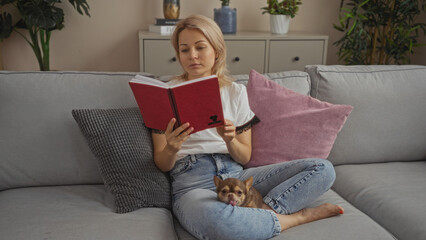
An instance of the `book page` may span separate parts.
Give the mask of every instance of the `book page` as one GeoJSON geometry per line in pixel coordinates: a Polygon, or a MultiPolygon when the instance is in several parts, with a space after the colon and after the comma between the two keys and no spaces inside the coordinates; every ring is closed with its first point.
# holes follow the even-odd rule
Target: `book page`
{"type": "Polygon", "coordinates": [[[165,83],[159,80],[153,78],[140,75],[136,75],[130,82],[138,83],[143,84],[160,87],[163,88],[169,88],[169,86],[165,83]]]}
{"type": "Polygon", "coordinates": [[[216,75],[212,75],[210,76],[204,77],[191,80],[185,81],[181,83],[179,83],[175,85],[172,87],[170,88],[173,88],[186,85],[197,82],[203,81],[214,78],[218,78],[217,77],[216,75]]]}

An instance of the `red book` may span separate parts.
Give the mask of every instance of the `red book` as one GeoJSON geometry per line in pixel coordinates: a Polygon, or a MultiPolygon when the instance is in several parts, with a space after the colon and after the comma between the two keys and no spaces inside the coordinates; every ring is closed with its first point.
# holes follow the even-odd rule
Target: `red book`
{"type": "Polygon", "coordinates": [[[183,82],[171,87],[161,81],[147,77],[138,75],[129,82],[146,126],[155,129],[165,131],[169,122],[173,118],[177,119],[176,127],[187,122],[194,128],[193,133],[209,128],[219,126],[224,124],[224,120],[218,80],[217,76],[215,75],[183,82]]]}

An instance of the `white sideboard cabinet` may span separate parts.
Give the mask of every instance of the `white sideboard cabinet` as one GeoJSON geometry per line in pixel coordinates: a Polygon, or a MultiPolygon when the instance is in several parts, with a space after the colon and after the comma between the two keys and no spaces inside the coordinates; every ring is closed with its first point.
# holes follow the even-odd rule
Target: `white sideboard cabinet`
{"type": "MultiPolygon", "coordinates": [[[[232,74],[248,74],[252,68],[261,73],[270,72],[276,72],[292,70],[304,70],[305,65],[314,64],[326,64],[328,36],[301,32],[290,32],[285,35],[277,35],[266,32],[239,32],[236,34],[228,35],[224,35],[227,48],[227,64],[232,74]]],[[[162,35],[145,31],[139,31],[139,49],[140,71],[151,73],[157,75],[165,75],[180,74],[182,70],[175,55],[175,52],[171,44],[170,35],[162,35]]]]}

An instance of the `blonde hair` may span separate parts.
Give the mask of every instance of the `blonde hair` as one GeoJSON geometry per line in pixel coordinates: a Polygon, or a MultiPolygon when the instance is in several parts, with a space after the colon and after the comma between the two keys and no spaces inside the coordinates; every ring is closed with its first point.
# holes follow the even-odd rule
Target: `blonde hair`
{"type": "MultiPolygon", "coordinates": [[[[179,34],[185,29],[194,29],[198,30],[203,33],[206,38],[209,42],[215,51],[217,58],[214,65],[212,69],[212,73],[218,76],[220,88],[221,87],[231,84],[234,80],[226,66],[226,47],[223,35],[220,29],[216,23],[211,19],[201,15],[192,15],[178,22],[172,36],[172,44],[175,50],[177,58],[178,58],[180,62],[179,49],[179,34]]],[[[177,77],[182,80],[188,80],[188,73],[186,72],[181,75],[177,77]]]]}

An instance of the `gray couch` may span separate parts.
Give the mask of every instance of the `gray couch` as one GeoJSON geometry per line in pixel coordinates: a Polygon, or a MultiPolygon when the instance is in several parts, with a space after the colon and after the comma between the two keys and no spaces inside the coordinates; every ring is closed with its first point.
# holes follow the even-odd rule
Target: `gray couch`
{"type": "MultiPolygon", "coordinates": [[[[125,214],[115,214],[113,197],[104,186],[96,159],[71,114],[72,109],[95,109],[124,108],[137,106],[127,83],[136,73],[60,72],[17,72],[1,71],[0,76],[0,239],[195,239],[179,225],[168,208],[145,207],[125,214]]],[[[335,165],[337,178],[333,188],[311,205],[329,202],[345,207],[345,215],[322,220],[290,229],[274,239],[426,239],[426,66],[306,66],[306,72],[288,72],[267,74],[275,81],[296,91],[328,102],[352,105],[354,109],[337,138],[329,158],[335,165]]],[[[245,83],[249,75],[237,75],[238,82],[245,83]]]]}

